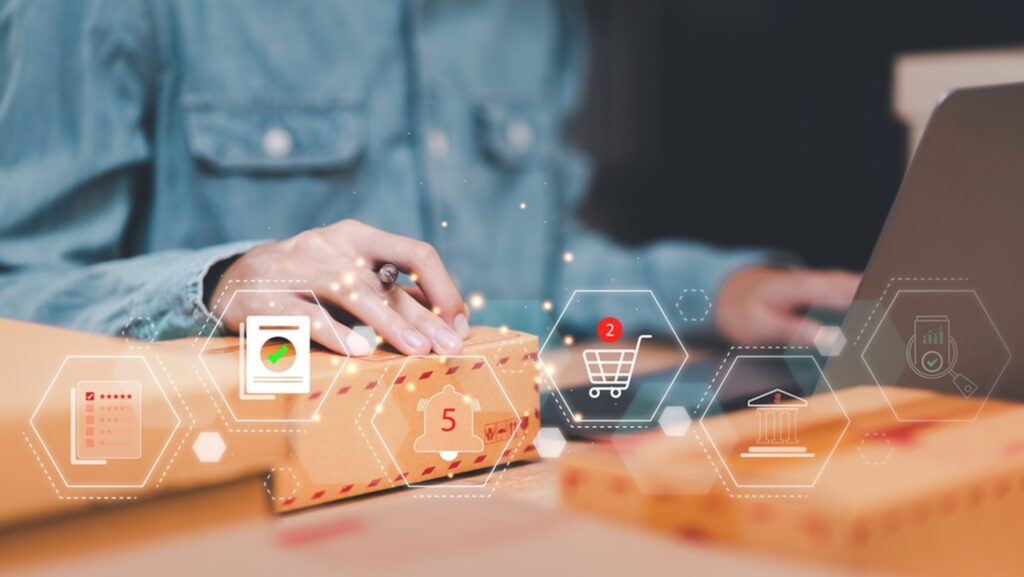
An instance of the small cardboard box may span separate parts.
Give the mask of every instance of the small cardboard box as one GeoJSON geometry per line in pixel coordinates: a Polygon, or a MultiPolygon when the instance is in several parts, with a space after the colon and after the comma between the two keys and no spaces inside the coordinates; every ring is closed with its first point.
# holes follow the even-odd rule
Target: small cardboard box
{"type": "MultiPolygon", "coordinates": [[[[275,467],[273,498],[276,510],[291,510],[397,487],[430,485],[428,481],[451,478],[470,471],[492,470],[490,474],[429,488],[433,492],[485,495],[499,486],[503,470],[513,461],[539,458],[532,443],[539,429],[539,395],[536,336],[510,331],[476,326],[460,355],[446,358],[436,356],[406,357],[382,350],[367,358],[349,360],[335,386],[328,386],[329,379],[314,378],[314,391],[298,403],[317,403],[327,394],[317,420],[289,434],[291,450],[287,459],[275,467]],[[433,399],[444,403],[447,386],[459,395],[450,406],[435,405],[433,399]],[[439,448],[464,449],[448,459],[443,458],[439,448]],[[436,437],[456,436],[454,442],[439,437],[432,447],[428,442],[432,433],[436,437]],[[444,421],[446,408],[452,421],[444,421]]],[[[326,356],[313,358],[314,372],[336,370],[326,356]]]]}
{"type": "MultiPolygon", "coordinates": [[[[569,506],[693,539],[737,545],[769,553],[840,563],[847,566],[933,576],[977,574],[992,576],[1024,575],[1024,558],[1015,542],[1024,528],[1024,407],[991,400],[975,422],[898,421],[876,387],[859,387],[838,392],[852,423],[815,486],[802,495],[781,498],[738,489],[708,470],[723,465],[705,452],[707,442],[695,424],[683,439],[648,433],[618,444],[606,444],[578,450],[562,459],[561,472],[562,501],[569,506]]],[[[902,418],[969,419],[982,401],[894,388],[888,390],[890,402],[899,406],[902,418]]],[[[736,430],[756,431],[756,415],[750,410],[707,419],[706,423],[712,435],[726,417],[751,422],[728,425],[736,430]]],[[[774,481],[783,484],[788,480],[782,472],[774,481]]],[[[754,441],[740,436],[739,444],[754,441]]]]}

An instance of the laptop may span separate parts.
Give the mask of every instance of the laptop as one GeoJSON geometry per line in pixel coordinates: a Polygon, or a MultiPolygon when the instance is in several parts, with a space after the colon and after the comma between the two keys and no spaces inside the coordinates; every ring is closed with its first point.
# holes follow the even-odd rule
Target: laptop
{"type": "Polygon", "coordinates": [[[944,96],[935,108],[912,159],[842,329],[848,341],[843,353],[827,362],[826,375],[835,388],[867,383],[896,384],[974,398],[1024,399],[1024,271],[1024,87],[1023,83],[955,90],[944,96]]]}
{"type": "MultiPolygon", "coordinates": [[[[1024,83],[956,90],[945,95],[934,110],[875,247],[852,306],[841,323],[847,343],[841,354],[826,360],[825,375],[835,389],[874,383],[915,387],[974,398],[1024,399],[1024,134],[1024,83]]],[[[696,406],[692,391],[701,391],[713,374],[715,363],[692,363],[680,375],[666,403],[696,406]]],[[[757,390],[758,382],[773,380],[757,378],[744,387],[730,387],[733,398],[715,398],[721,410],[740,409],[757,390]]],[[[545,401],[542,416],[546,422],[561,422],[553,403],[545,401]]],[[[671,378],[670,374],[638,375],[638,393],[646,383],[671,378]]],[[[822,183],[822,204],[828,203],[828,183],[822,183]]]]}

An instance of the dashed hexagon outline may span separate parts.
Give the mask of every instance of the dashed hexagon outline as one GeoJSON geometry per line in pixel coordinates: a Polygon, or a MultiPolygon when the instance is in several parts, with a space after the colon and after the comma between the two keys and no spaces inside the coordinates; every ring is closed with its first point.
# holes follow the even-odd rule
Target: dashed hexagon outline
{"type": "Polygon", "coordinates": [[[49,458],[59,476],[67,488],[102,489],[127,488],[144,488],[163,457],[171,441],[177,433],[182,423],[181,419],[148,361],[143,355],[66,355],[32,414],[29,419],[29,423],[41,445],[49,458]],[[142,482],[138,484],[72,484],[68,482],[58,462],[54,457],[46,444],[45,440],[35,424],[35,419],[50,393],[54,385],[70,359],[137,359],[142,361],[175,418],[175,425],[168,435],[164,444],[142,482]]]}
{"type": "Polygon", "coordinates": [[[975,289],[898,289],[879,320],[874,330],[861,350],[860,358],[886,401],[898,422],[975,422],[988,402],[1013,358],[1012,352],[995,323],[990,313],[975,289]],[[905,419],[900,416],[886,393],[885,388],[880,382],[870,365],[866,357],[866,353],[891,310],[903,292],[910,293],[971,293],[978,303],[1007,354],[1006,360],[990,386],[988,391],[974,415],[969,419],[905,419]]]}
{"type": "MultiPolygon", "coordinates": [[[[477,485],[454,484],[450,483],[436,484],[410,483],[405,474],[405,470],[394,455],[380,431],[375,424],[375,419],[379,413],[375,411],[370,420],[370,424],[394,465],[398,468],[400,475],[407,487],[414,488],[441,489],[466,488],[471,489],[485,489],[501,462],[501,458],[512,444],[521,428],[521,420],[520,413],[512,401],[487,358],[481,355],[456,355],[454,356],[445,356],[444,359],[473,359],[482,360],[487,368],[513,413],[515,417],[516,425],[505,445],[503,446],[498,458],[492,466],[483,482],[477,485]]],[[[396,385],[409,361],[413,359],[436,359],[440,357],[428,355],[416,355],[406,357],[388,388],[376,405],[381,407],[396,385]]]]}
{"type": "Polygon", "coordinates": [[[240,423],[310,423],[315,422],[323,406],[333,389],[350,359],[347,346],[334,329],[330,316],[323,307],[315,293],[310,289],[237,289],[230,296],[221,314],[207,336],[197,355],[200,362],[235,422],[240,423]],[[283,419],[254,419],[250,418],[242,419],[237,416],[232,405],[204,360],[203,355],[217,328],[223,324],[223,319],[237,293],[308,293],[327,321],[327,325],[346,354],[337,371],[329,384],[312,414],[308,419],[287,418],[283,419]]]}
{"type": "Polygon", "coordinates": [[[546,370],[541,370],[542,377],[548,381],[549,387],[553,389],[565,407],[569,409],[568,419],[570,427],[584,426],[575,423],[610,423],[612,427],[632,423],[652,424],[679,376],[689,359],[689,353],[676,332],[672,324],[653,291],[649,289],[577,289],[573,291],[538,351],[538,361],[544,369],[543,353],[553,335],[557,333],[559,324],[573,302],[577,294],[602,293],[625,293],[629,294],[644,293],[649,295],[665,321],[667,326],[683,353],[683,360],[668,383],[662,396],[659,400],[650,417],[643,419],[591,419],[585,418],[577,420],[571,406],[553,378],[546,370]]]}
{"type": "Polygon", "coordinates": [[[784,355],[737,355],[723,376],[718,387],[705,408],[699,420],[701,428],[718,456],[734,485],[738,489],[809,489],[814,487],[820,478],[852,423],[850,418],[824,373],[815,356],[811,355],[784,355]],[[729,375],[739,360],[745,358],[761,359],[768,358],[801,359],[809,359],[818,371],[821,381],[825,383],[845,418],[846,423],[834,442],[833,445],[813,481],[809,484],[790,484],[786,485],[772,484],[768,485],[758,484],[743,484],[739,483],[729,467],[728,461],[722,455],[704,421],[710,409],[725,383],[729,375]]]}

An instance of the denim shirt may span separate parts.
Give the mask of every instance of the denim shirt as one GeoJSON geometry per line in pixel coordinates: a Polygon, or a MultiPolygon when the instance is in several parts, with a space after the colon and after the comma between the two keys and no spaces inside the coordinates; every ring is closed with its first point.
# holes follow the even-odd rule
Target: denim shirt
{"type": "MultiPolygon", "coordinates": [[[[668,303],[684,289],[714,291],[728,274],[765,257],[757,252],[715,250],[696,243],[668,241],[638,248],[622,248],[578,224],[574,214],[589,180],[589,163],[569,142],[569,125],[579,104],[586,69],[584,26],[578,2],[554,0],[313,0],[283,2],[279,0],[11,0],[0,6],[0,315],[103,333],[117,333],[133,318],[151,318],[160,339],[195,333],[209,314],[203,303],[203,280],[209,266],[255,245],[348,218],[435,244],[463,294],[479,291],[490,300],[554,301],[556,309],[575,288],[647,288],[668,303]]],[[[591,299],[562,319],[567,325],[586,326],[601,317],[601,299],[591,299]]],[[[648,313],[634,322],[657,327],[665,322],[648,313]]]]}

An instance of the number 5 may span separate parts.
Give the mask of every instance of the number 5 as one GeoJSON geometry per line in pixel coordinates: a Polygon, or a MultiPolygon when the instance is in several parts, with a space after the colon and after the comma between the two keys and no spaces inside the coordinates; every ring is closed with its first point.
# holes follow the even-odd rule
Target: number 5
{"type": "Polygon", "coordinates": [[[449,432],[455,429],[456,423],[455,419],[449,413],[454,412],[455,408],[444,408],[442,419],[450,424],[449,426],[440,428],[442,432],[449,432]]]}

